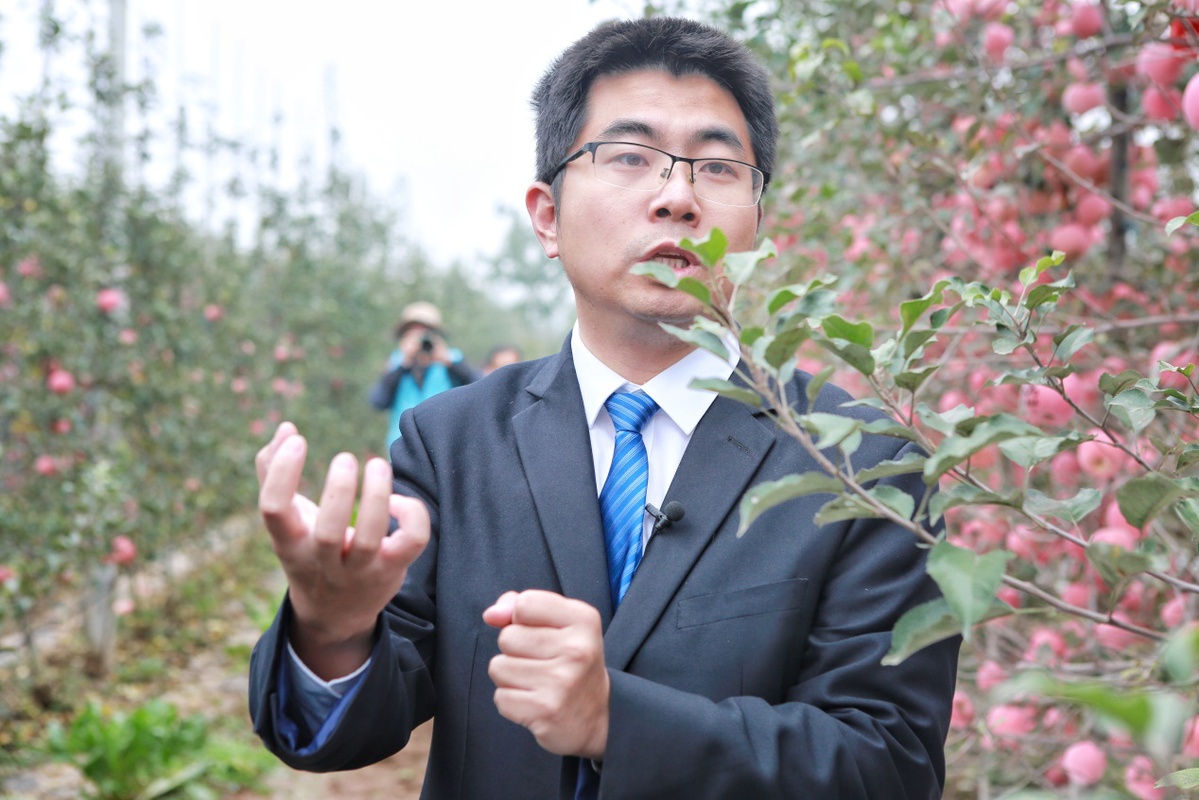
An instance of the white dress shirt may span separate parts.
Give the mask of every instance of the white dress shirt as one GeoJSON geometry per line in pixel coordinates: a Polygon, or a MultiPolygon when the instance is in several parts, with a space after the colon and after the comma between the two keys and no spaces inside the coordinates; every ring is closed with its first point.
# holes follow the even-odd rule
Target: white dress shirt
{"type": "MultiPolygon", "coordinates": [[[[705,350],[695,350],[641,386],[630,384],[591,353],[583,342],[576,323],[571,335],[571,348],[589,430],[596,480],[597,498],[601,491],[610,468],[615,446],[615,428],[604,406],[605,402],[614,391],[642,391],[656,402],[659,408],[642,429],[642,437],[647,451],[649,471],[646,501],[660,508],[694,430],[717,395],[709,391],[690,388],[689,384],[696,378],[727,379],[735,369],[737,352],[729,341],[730,358],[728,362],[705,350]]],[[[654,520],[647,513],[643,527],[643,545],[648,542],[654,520]]]]}

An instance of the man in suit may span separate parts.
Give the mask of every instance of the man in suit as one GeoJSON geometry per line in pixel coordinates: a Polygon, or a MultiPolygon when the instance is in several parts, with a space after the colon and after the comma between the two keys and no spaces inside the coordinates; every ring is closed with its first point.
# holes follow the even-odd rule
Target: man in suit
{"type": "MultiPolygon", "coordinates": [[[[423,798],[928,798],[940,795],[957,652],[954,639],[931,646],[896,666],[880,666],[901,613],[937,595],[913,536],[878,519],[815,525],[812,516],[828,497],[797,498],[763,514],[737,539],[738,499],[751,485],[819,467],[762,412],[688,386],[695,377],[730,378],[736,366],[664,332],[662,323],[685,327],[701,308],[692,297],[630,272],[641,261],[665,262],[683,276],[703,271],[679,243],[720,227],[734,251],[753,248],[778,135],[767,75],[747,50],[720,32],[684,19],[644,19],[601,26],[570,47],[537,86],[538,178],[525,195],[532,225],[548,256],[560,260],[575,293],[578,321],[559,355],[514,366],[426,401],[404,415],[390,462],[368,461],[359,490],[356,460],[342,453],[331,464],[318,505],[296,494],[306,443],[287,422],[257,456],[262,513],[289,582],[288,598],[252,657],[250,703],[256,729],[271,750],[297,769],[350,770],[401,749],[415,725],[436,717],[423,798]],[[667,528],[639,508],[644,502],[686,511],[667,528]],[[619,538],[624,495],[633,496],[636,534],[619,538]]],[[[859,466],[899,457],[910,444],[868,436],[853,458],[859,466]]],[[[814,409],[871,419],[875,412],[842,406],[848,395],[826,386],[814,409]]],[[[917,497],[925,490],[918,477],[898,476],[887,481],[917,497]]],[[[799,376],[790,391],[802,410],[809,376],[799,376]]]]}

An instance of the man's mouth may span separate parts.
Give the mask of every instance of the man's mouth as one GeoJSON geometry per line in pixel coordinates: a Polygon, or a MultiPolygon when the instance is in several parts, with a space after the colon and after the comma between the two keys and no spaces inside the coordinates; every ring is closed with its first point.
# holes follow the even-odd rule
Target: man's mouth
{"type": "Polygon", "coordinates": [[[694,261],[686,254],[680,251],[659,251],[654,253],[646,260],[664,264],[676,270],[684,270],[694,266],[694,261]]]}
{"type": "Polygon", "coordinates": [[[687,260],[681,256],[667,255],[657,255],[652,259],[657,262],[665,264],[675,269],[683,269],[689,266],[687,260]]]}

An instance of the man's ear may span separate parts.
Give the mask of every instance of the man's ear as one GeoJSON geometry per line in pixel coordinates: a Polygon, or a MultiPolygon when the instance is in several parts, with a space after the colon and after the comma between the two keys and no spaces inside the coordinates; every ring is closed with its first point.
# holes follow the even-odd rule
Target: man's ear
{"type": "Polygon", "coordinates": [[[526,206],[534,232],[548,258],[557,258],[559,254],[557,227],[557,211],[551,187],[543,182],[535,182],[526,191],[526,206]]]}

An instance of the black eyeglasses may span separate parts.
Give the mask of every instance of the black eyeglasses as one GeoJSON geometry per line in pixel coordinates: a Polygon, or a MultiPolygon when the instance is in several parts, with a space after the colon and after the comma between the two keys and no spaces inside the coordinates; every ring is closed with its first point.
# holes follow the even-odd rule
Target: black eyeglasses
{"type": "Polygon", "coordinates": [[[600,141],[587,143],[560,163],[551,175],[550,182],[570,163],[587,153],[591,153],[595,177],[603,183],[637,191],[656,191],[670,178],[675,164],[681,162],[690,168],[688,177],[698,197],[719,204],[733,206],[753,206],[757,204],[769,179],[768,173],[745,162],[722,158],[688,158],[677,156],[647,145],[625,142],[600,141]]]}

